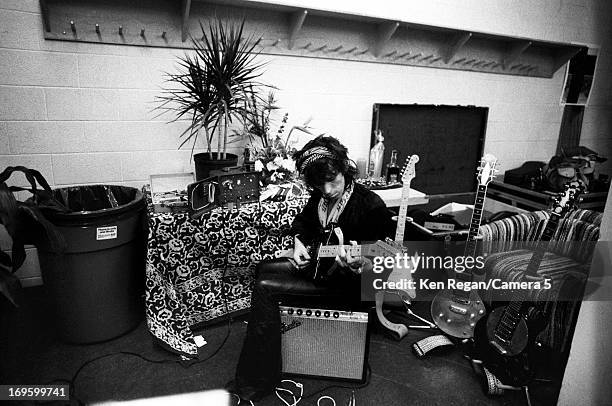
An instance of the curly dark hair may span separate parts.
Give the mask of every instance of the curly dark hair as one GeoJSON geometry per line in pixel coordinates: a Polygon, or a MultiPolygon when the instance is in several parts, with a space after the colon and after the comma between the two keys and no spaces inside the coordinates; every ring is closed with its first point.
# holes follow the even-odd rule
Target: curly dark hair
{"type": "Polygon", "coordinates": [[[322,185],[326,182],[333,180],[340,173],[344,175],[346,186],[347,187],[354,181],[358,174],[358,170],[355,162],[348,158],[348,149],[343,145],[334,137],[321,135],[307,143],[301,150],[296,152],[293,156],[300,171],[308,187],[313,189],[322,185]],[[304,160],[304,154],[309,150],[316,147],[322,147],[326,149],[331,153],[332,157],[321,157],[306,165],[306,168],[300,168],[304,160]]]}

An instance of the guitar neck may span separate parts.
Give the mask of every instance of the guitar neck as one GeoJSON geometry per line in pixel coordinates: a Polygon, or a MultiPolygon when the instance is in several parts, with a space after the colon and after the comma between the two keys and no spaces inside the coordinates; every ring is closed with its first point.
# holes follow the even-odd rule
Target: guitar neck
{"type": "Polygon", "coordinates": [[[527,267],[525,274],[531,276],[537,276],[538,269],[546,251],[548,244],[555,232],[560,220],[560,216],[555,213],[551,213],[550,217],[539,241],[527,267]]]}
{"type": "Polygon", "coordinates": [[[332,258],[340,255],[341,248],[345,248],[344,249],[348,255],[354,256],[358,256],[362,254],[362,245],[324,245],[319,248],[318,253],[318,258],[332,258]]]}
{"type": "MultiPolygon", "coordinates": [[[[477,246],[477,238],[482,218],[484,203],[486,195],[487,187],[486,185],[479,185],[477,191],[467,239],[466,246],[464,252],[464,257],[475,257],[477,246]]],[[[473,278],[473,273],[468,268],[464,272],[458,273],[456,276],[463,281],[468,282],[472,282],[473,278]]],[[[463,294],[464,292],[459,291],[458,294],[463,294]]]]}
{"type": "Polygon", "coordinates": [[[403,243],[404,239],[405,229],[405,224],[407,216],[408,202],[409,197],[410,193],[410,181],[404,183],[397,221],[396,233],[394,241],[398,243],[403,243]]]}
{"type": "Polygon", "coordinates": [[[470,224],[466,246],[464,253],[465,256],[475,256],[476,252],[476,244],[480,226],[482,220],[482,216],[485,198],[486,198],[487,186],[483,185],[479,185],[475,200],[474,207],[471,219],[470,224]]]}

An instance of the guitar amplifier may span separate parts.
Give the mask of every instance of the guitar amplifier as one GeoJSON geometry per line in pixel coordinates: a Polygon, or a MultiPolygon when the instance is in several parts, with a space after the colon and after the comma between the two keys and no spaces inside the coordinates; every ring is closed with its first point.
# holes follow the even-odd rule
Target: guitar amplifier
{"type": "Polygon", "coordinates": [[[365,382],[369,340],[368,319],[368,313],[362,312],[352,312],[336,310],[290,307],[280,306],[281,324],[282,358],[282,372],[288,374],[347,380],[358,382],[365,382]]]}

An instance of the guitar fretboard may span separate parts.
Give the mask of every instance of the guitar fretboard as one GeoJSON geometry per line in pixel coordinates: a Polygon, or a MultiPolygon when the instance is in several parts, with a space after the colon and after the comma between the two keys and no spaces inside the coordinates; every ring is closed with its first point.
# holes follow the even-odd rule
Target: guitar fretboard
{"type": "Polygon", "coordinates": [[[410,181],[409,181],[404,184],[404,186],[402,190],[402,194],[398,216],[396,232],[394,242],[402,244],[404,240],[405,228],[405,224],[407,216],[408,201],[409,197],[410,181]]]}
{"type": "MultiPolygon", "coordinates": [[[[486,185],[479,185],[477,191],[467,239],[466,246],[464,252],[464,257],[475,257],[477,246],[477,238],[482,218],[484,203],[486,197],[487,187],[486,185]]],[[[473,279],[473,273],[468,268],[465,271],[457,274],[457,278],[465,282],[471,282],[473,279]]],[[[465,291],[458,290],[454,293],[460,295],[465,295],[465,291]]]]}

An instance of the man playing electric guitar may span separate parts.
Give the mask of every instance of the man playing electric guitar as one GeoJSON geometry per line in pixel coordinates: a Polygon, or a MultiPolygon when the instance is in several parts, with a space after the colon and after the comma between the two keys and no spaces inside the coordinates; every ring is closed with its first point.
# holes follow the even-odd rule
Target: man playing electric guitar
{"type": "Polygon", "coordinates": [[[342,249],[335,258],[335,270],[322,269],[315,281],[313,269],[317,262],[308,246],[339,228],[345,241],[355,243],[376,241],[392,235],[395,226],[390,213],[380,197],[354,181],[357,174],[356,164],[348,158],[347,149],[334,138],[320,136],[306,144],[304,148],[295,154],[296,166],[312,195],[301,213],[296,216],[291,231],[294,236],[294,249],[291,257],[265,261],[258,263],[251,301],[251,310],[246,337],[236,371],[235,381],[230,384],[228,389],[243,399],[256,400],[272,392],[281,378],[281,339],[278,301],[288,297],[314,303],[323,298],[331,298],[346,305],[360,303],[360,274],[372,266],[371,262],[361,255],[353,254],[342,249]]]}

